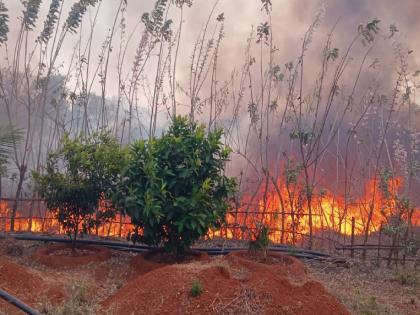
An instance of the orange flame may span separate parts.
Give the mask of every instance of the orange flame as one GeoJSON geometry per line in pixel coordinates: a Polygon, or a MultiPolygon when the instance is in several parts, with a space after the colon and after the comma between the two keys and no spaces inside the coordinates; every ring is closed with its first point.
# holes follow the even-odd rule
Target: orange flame
{"type": "MultiPolygon", "coordinates": [[[[267,192],[263,186],[254,197],[247,195],[243,196],[241,202],[242,206],[235,211],[231,211],[226,217],[227,227],[214,231],[209,231],[209,236],[221,236],[231,239],[253,239],[258,224],[263,223],[271,230],[270,238],[273,242],[294,243],[302,239],[302,235],[309,235],[310,218],[309,213],[311,213],[313,231],[314,235],[327,231],[348,236],[352,234],[352,218],[354,218],[354,235],[361,235],[365,232],[369,215],[371,216],[368,232],[370,234],[379,230],[381,224],[387,224],[391,217],[399,213],[400,206],[396,198],[397,192],[403,185],[402,179],[393,179],[388,181],[389,193],[384,193],[372,179],[366,183],[364,196],[346,203],[343,197],[334,196],[331,192],[325,190],[312,195],[310,208],[305,194],[297,189],[293,191],[279,180],[276,187],[272,185],[268,187],[267,192]]],[[[46,211],[44,218],[34,218],[30,219],[22,217],[21,213],[17,212],[15,223],[15,231],[26,231],[59,234],[63,232],[57,220],[51,211],[46,211]]],[[[103,237],[125,237],[133,231],[133,226],[128,218],[119,214],[116,219],[110,221],[90,232],[103,237]]],[[[6,201],[0,201],[0,231],[10,231],[10,225],[11,209],[6,201]]],[[[420,226],[420,208],[415,208],[411,220],[413,226],[420,226]]],[[[104,212],[110,208],[110,203],[102,198],[99,204],[99,213],[104,212]]],[[[405,213],[401,219],[407,221],[407,217],[405,213]]]]}
{"type": "MultiPolygon", "coordinates": [[[[40,233],[59,234],[63,233],[59,223],[52,212],[53,211],[45,211],[45,215],[43,218],[33,217],[32,220],[28,217],[24,217],[20,211],[16,211],[15,228],[15,232],[29,232],[40,233]]],[[[116,220],[112,220],[92,231],[92,233],[102,237],[124,237],[129,234],[133,227],[129,222],[128,218],[121,216],[116,220]]],[[[10,227],[12,210],[9,206],[8,202],[0,200],[0,231],[10,232],[10,227]]],[[[105,200],[101,199],[99,203],[99,210],[98,214],[102,213],[109,209],[109,203],[105,200]]]]}
{"type": "MultiPolygon", "coordinates": [[[[388,194],[378,188],[378,183],[371,179],[365,186],[365,195],[351,202],[345,202],[344,198],[335,196],[330,192],[325,190],[311,195],[310,207],[305,193],[293,191],[279,180],[275,188],[272,184],[266,191],[265,186],[261,188],[254,198],[247,196],[242,198],[244,206],[240,207],[234,214],[227,216],[228,228],[221,231],[212,232],[213,236],[223,236],[228,238],[251,239],[255,236],[255,231],[258,225],[262,223],[271,229],[270,241],[281,243],[294,243],[304,235],[308,235],[310,231],[310,216],[312,220],[312,227],[314,235],[323,231],[328,231],[347,236],[352,235],[352,218],[354,218],[354,235],[361,235],[366,232],[368,217],[372,216],[368,228],[368,234],[379,231],[381,224],[385,225],[394,216],[399,214],[400,205],[395,197],[403,183],[402,179],[390,179],[387,186],[389,190],[388,194]],[[257,200],[252,208],[252,199],[257,200]]],[[[420,208],[415,208],[411,220],[414,226],[420,225],[420,208]]],[[[407,221],[407,211],[402,214],[402,220],[407,221]]]]}

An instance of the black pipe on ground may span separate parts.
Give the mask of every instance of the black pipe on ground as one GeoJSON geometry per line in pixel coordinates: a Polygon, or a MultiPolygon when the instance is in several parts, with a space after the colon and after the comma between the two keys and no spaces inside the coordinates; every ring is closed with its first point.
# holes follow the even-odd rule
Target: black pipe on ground
{"type": "MultiPolygon", "coordinates": [[[[286,245],[277,245],[268,248],[268,250],[274,252],[281,252],[297,258],[308,259],[330,259],[339,262],[345,262],[345,260],[341,258],[333,258],[328,254],[311,250],[294,248],[286,245]]],[[[115,250],[135,252],[140,253],[145,252],[154,248],[149,246],[143,245],[132,244],[114,241],[90,240],[79,239],[75,241],[77,244],[86,245],[93,245],[104,246],[115,250]]],[[[72,243],[72,240],[60,237],[43,236],[30,234],[11,234],[11,236],[18,240],[38,241],[60,243],[72,243]]],[[[246,250],[246,248],[232,247],[225,248],[191,248],[194,250],[208,253],[210,255],[225,255],[235,251],[246,250]]]]}
{"type": "Polygon", "coordinates": [[[13,305],[22,311],[29,315],[39,315],[40,313],[30,307],[15,297],[11,295],[5,291],[1,289],[0,290],[0,298],[4,299],[7,302],[13,305]]]}
{"type": "MultiPolygon", "coordinates": [[[[142,245],[136,245],[123,242],[111,241],[95,240],[77,239],[75,242],[76,244],[87,245],[95,245],[106,246],[123,247],[134,248],[147,249],[147,250],[151,248],[150,246],[142,245]]],[[[72,240],[66,238],[60,237],[55,237],[38,235],[28,234],[11,234],[11,236],[17,240],[41,241],[44,242],[67,243],[73,242],[72,240]]]]}

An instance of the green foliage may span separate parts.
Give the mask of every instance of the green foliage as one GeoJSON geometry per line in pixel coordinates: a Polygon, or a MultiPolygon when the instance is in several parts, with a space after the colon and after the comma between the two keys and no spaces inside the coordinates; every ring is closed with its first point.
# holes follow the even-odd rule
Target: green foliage
{"type": "Polygon", "coordinates": [[[172,20],[165,20],[165,13],[167,6],[168,0],[157,0],[154,10],[150,13],[144,13],[142,17],[142,21],[146,28],[147,32],[155,38],[155,40],[159,41],[161,37],[166,41],[169,41],[172,34],[170,27],[172,23],[172,20]]]}
{"type": "Polygon", "coordinates": [[[44,27],[38,39],[38,41],[42,42],[46,44],[50,39],[53,33],[54,29],[55,26],[58,20],[59,16],[60,2],[61,4],[62,0],[52,0],[50,6],[47,17],[44,23],[44,27]]]}
{"type": "Polygon", "coordinates": [[[17,141],[21,140],[21,133],[11,128],[0,126],[0,177],[5,176],[7,172],[6,166],[8,161],[9,156],[12,150],[15,146],[17,141]]]}
{"type": "Polygon", "coordinates": [[[268,13],[272,8],[272,1],[270,0],[261,0],[262,6],[261,10],[264,10],[268,13]]]}
{"type": "Polygon", "coordinates": [[[294,185],[298,183],[298,179],[303,169],[303,167],[301,164],[297,163],[290,159],[287,159],[287,161],[285,169],[284,174],[286,181],[286,186],[288,187],[293,184],[294,185]]]}
{"type": "Polygon", "coordinates": [[[334,49],[329,49],[326,54],[327,54],[326,56],[327,60],[331,60],[334,61],[338,58],[339,54],[339,49],[337,48],[332,48],[334,49]]]}
{"type": "Polygon", "coordinates": [[[257,228],[256,234],[255,235],[255,239],[250,241],[249,244],[249,250],[254,252],[261,251],[263,254],[264,259],[266,259],[267,255],[268,247],[270,242],[269,237],[269,229],[266,225],[262,223],[258,223],[256,228],[257,228]]]}
{"type": "Polygon", "coordinates": [[[394,36],[395,34],[395,33],[399,32],[399,31],[396,25],[395,24],[391,24],[389,28],[390,35],[389,36],[390,38],[394,36]]]}
{"type": "Polygon", "coordinates": [[[312,131],[292,131],[289,136],[291,140],[293,140],[297,139],[302,143],[305,145],[307,145],[313,141],[316,137],[316,134],[312,131]]]}
{"type": "Polygon", "coordinates": [[[12,127],[6,127],[0,126],[0,177],[6,176],[7,172],[7,165],[8,159],[12,151],[15,147],[22,139],[22,134],[21,130],[17,130],[12,127]]]}
{"type": "Polygon", "coordinates": [[[76,33],[81,23],[83,17],[87,10],[89,6],[95,6],[100,0],[79,0],[78,2],[74,3],[71,9],[65,25],[65,29],[72,33],[76,33]]]}
{"type": "Polygon", "coordinates": [[[258,106],[256,103],[252,102],[251,101],[248,105],[248,112],[250,116],[251,124],[255,124],[259,121],[258,106]]]}
{"type": "Polygon", "coordinates": [[[234,180],[223,175],[225,165],[231,152],[221,144],[222,132],[218,131],[211,132],[206,135],[204,126],[189,123],[186,118],[177,117],[173,122],[168,131],[160,138],[147,141],[138,141],[132,145],[129,160],[114,200],[127,212],[136,228],[135,232],[131,239],[135,241],[139,240],[147,244],[157,246],[163,244],[166,249],[176,253],[181,252],[190,246],[193,242],[206,234],[209,228],[220,226],[226,214],[229,199],[233,194],[235,186],[234,180]]]}
{"type": "Polygon", "coordinates": [[[363,45],[369,44],[373,42],[375,38],[375,36],[379,31],[379,26],[380,20],[379,20],[375,18],[370,22],[365,25],[361,23],[358,27],[358,31],[359,33],[362,37],[362,41],[363,45]]]}
{"type": "Polygon", "coordinates": [[[174,2],[176,6],[180,8],[184,6],[184,5],[188,5],[186,6],[191,7],[193,3],[193,0],[172,0],[172,2],[174,2]]]}
{"type": "MultiPolygon", "coordinates": [[[[62,148],[49,155],[44,174],[34,172],[33,176],[38,186],[41,196],[46,200],[48,208],[52,210],[66,233],[75,240],[79,233],[86,233],[92,228],[101,224],[103,217],[94,216],[98,211],[99,199],[109,199],[124,164],[124,157],[116,140],[110,137],[108,133],[97,133],[88,138],[79,137],[73,140],[66,136],[62,139],[62,148]]],[[[105,212],[107,217],[111,216],[109,210],[105,212]]]]}
{"type": "Polygon", "coordinates": [[[8,24],[9,20],[8,11],[7,7],[5,5],[2,0],[0,0],[0,45],[6,42],[8,37],[7,37],[9,30],[8,24]]]}
{"type": "Polygon", "coordinates": [[[6,162],[6,161],[12,150],[15,146],[21,139],[22,138],[22,134],[20,130],[17,130],[12,127],[8,127],[0,126],[0,161],[6,162]]]}
{"type": "Polygon", "coordinates": [[[281,71],[281,67],[278,65],[274,65],[276,66],[273,66],[272,70],[271,70],[274,82],[278,83],[284,80],[284,75],[281,71]]]}
{"type": "Polygon", "coordinates": [[[261,23],[257,28],[257,43],[259,43],[263,40],[266,45],[268,42],[268,41],[270,33],[270,28],[271,28],[268,22],[263,22],[265,23],[261,23]]]}
{"type": "Polygon", "coordinates": [[[388,224],[383,227],[384,234],[392,238],[399,239],[403,237],[403,236],[406,232],[408,228],[408,224],[401,219],[399,215],[391,215],[388,219],[388,224]]]}
{"type": "Polygon", "coordinates": [[[391,198],[392,196],[389,185],[389,182],[393,175],[391,170],[386,168],[379,170],[379,174],[380,180],[378,184],[381,191],[384,197],[387,199],[391,198]]]}
{"type": "Polygon", "coordinates": [[[28,1],[23,1],[22,4],[23,4],[25,9],[23,13],[23,22],[24,26],[27,31],[30,31],[34,29],[36,25],[35,24],[38,18],[39,11],[42,0],[26,0],[28,1]]]}
{"type": "Polygon", "coordinates": [[[203,288],[201,282],[198,280],[194,280],[192,283],[190,291],[191,296],[193,297],[197,297],[201,295],[203,291],[203,288]]]}

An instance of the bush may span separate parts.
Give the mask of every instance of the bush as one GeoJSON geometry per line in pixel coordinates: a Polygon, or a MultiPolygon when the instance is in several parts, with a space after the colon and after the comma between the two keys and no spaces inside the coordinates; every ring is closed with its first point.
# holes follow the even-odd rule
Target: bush
{"type": "Polygon", "coordinates": [[[163,134],[161,138],[147,141],[139,141],[132,145],[127,167],[124,172],[115,197],[116,202],[127,212],[136,228],[132,236],[132,241],[140,241],[153,246],[163,245],[165,249],[176,254],[185,251],[195,241],[206,234],[209,229],[220,226],[224,219],[228,208],[229,198],[233,195],[235,184],[234,180],[223,175],[225,164],[228,160],[230,150],[224,147],[221,141],[222,135],[221,131],[210,132],[206,135],[204,126],[189,123],[185,118],[176,118],[167,132],[163,134]]]}
{"type": "Polygon", "coordinates": [[[83,234],[96,227],[115,216],[115,211],[109,208],[99,211],[99,200],[110,198],[124,163],[124,157],[117,142],[107,133],[99,133],[87,138],[82,137],[72,140],[67,136],[63,137],[61,147],[58,151],[50,153],[43,173],[33,173],[34,178],[41,196],[46,200],[47,206],[54,214],[60,224],[69,237],[75,241],[79,233],[83,234]]]}
{"type": "Polygon", "coordinates": [[[268,248],[270,242],[269,235],[269,229],[266,225],[259,223],[256,228],[257,228],[257,231],[255,235],[255,239],[250,241],[249,244],[249,250],[252,252],[261,251],[263,255],[264,260],[265,259],[267,258],[267,254],[268,248]]]}
{"type": "Polygon", "coordinates": [[[194,280],[192,283],[190,293],[192,297],[197,297],[201,295],[203,291],[203,288],[201,282],[198,280],[194,280]]]}

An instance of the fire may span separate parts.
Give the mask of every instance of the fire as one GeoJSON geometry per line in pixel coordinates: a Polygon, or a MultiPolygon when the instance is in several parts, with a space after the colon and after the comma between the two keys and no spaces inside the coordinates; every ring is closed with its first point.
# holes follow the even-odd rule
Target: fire
{"type": "MultiPolygon", "coordinates": [[[[401,206],[395,198],[397,191],[401,188],[403,183],[402,179],[390,179],[386,186],[388,191],[379,188],[379,183],[371,179],[365,186],[364,195],[351,202],[346,203],[344,197],[334,196],[330,191],[324,190],[311,194],[310,208],[305,193],[295,187],[291,188],[278,180],[275,186],[261,187],[255,197],[247,196],[242,198],[243,205],[238,210],[227,216],[228,229],[214,232],[214,236],[223,236],[228,238],[249,239],[253,238],[258,224],[262,223],[271,229],[270,240],[279,243],[295,243],[302,239],[302,235],[308,235],[310,231],[310,216],[312,220],[312,227],[314,236],[320,234],[324,231],[333,232],[341,235],[350,236],[353,230],[355,235],[363,235],[368,228],[368,234],[378,231],[381,225],[385,225],[393,216],[398,215],[401,206]],[[367,229],[368,216],[371,215],[371,220],[367,229]],[[251,202],[257,199],[253,207],[251,202]],[[352,220],[354,217],[354,230],[352,220]]],[[[411,220],[414,226],[420,225],[420,208],[415,208],[411,220]]],[[[403,213],[402,219],[407,222],[407,214],[403,213]]]]}
{"type": "MultiPolygon", "coordinates": [[[[62,234],[63,232],[57,219],[56,219],[51,211],[45,211],[44,217],[32,217],[32,219],[22,215],[20,211],[16,211],[15,227],[15,231],[20,232],[48,233],[51,234],[62,234]]],[[[129,223],[129,219],[120,215],[119,217],[113,220],[110,220],[105,224],[90,232],[102,237],[124,237],[129,234],[132,229],[132,225],[129,223]]],[[[0,231],[10,232],[10,220],[12,212],[8,202],[4,200],[0,200],[0,231]]],[[[105,200],[101,200],[99,206],[99,213],[102,213],[109,209],[109,204],[105,200]]]]}
{"type": "MultiPolygon", "coordinates": [[[[209,231],[209,236],[221,236],[231,239],[253,239],[258,224],[262,223],[270,228],[270,238],[273,242],[294,244],[303,239],[302,235],[308,235],[310,228],[310,218],[309,213],[311,213],[313,235],[319,235],[325,232],[332,232],[339,235],[350,236],[353,230],[355,235],[363,235],[366,230],[369,215],[371,215],[371,221],[368,228],[368,234],[377,232],[382,224],[387,224],[392,216],[397,215],[401,209],[401,205],[395,197],[398,191],[403,185],[402,179],[390,179],[386,186],[388,190],[380,189],[379,183],[371,180],[366,183],[363,196],[346,203],[345,198],[338,196],[327,190],[317,191],[312,194],[310,207],[305,193],[297,187],[289,187],[279,179],[275,185],[262,186],[255,196],[244,195],[241,199],[242,206],[229,212],[226,218],[227,226],[218,231],[209,231]]],[[[59,234],[63,233],[57,220],[51,211],[45,211],[44,216],[30,219],[22,216],[22,212],[16,212],[15,231],[25,232],[26,231],[59,234]]],[[[92,234],[103,237],[126,237],[133,231],[133,227],[128,217],[118,214],[116,218],[107,220],[105,224],[91,231],[92,234]]],[[[10,231],[10,224],[11,210],[9,204],[5,201],[0,201],[0,231],[10,231]]],[[[415,208],[411,220],[413,226],[420,226],[420,208],[415,208]]],[[[110,203],[102,198],[99,204],[99,215],[110,209],[110,203]]],[[[407,222],[407,217],[405,213],[401,218],[407,222]]]]}

